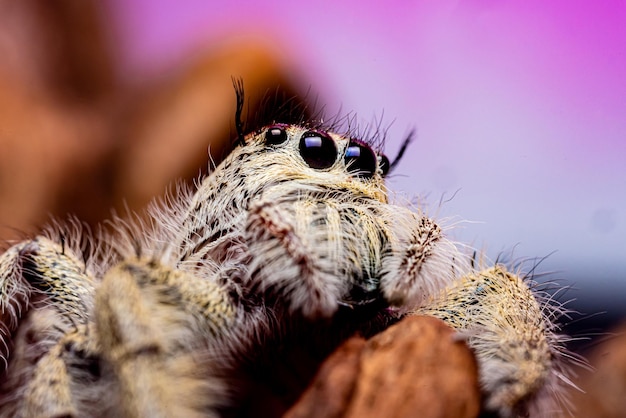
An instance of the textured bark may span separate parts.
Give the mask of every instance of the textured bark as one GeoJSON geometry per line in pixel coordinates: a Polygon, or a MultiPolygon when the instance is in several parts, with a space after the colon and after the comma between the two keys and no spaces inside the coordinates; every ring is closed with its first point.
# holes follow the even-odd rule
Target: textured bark
{"type": "Polygon", "coordinates": [[[291,408],[284,418],[296,418],[319,417],[336,418],[343,417],[352,399],[360,372],[362,353],[367,343],[363,338],[353,337],[340,346],[323,364],[314,381],[295,406],[291,408]]]}
{"type": "Polygon", "coordinates": [[[328,417],[420,417],[425,418],[444,417],[457,418],[478,416],[480,408],[480,397],[474,359],[468,348],[454,337],[454,331],[438,320],[425,317],[409,317],[368,341],[355,337],[347,341],[327,359],[309,388],[284,417],[289,418],[328,417]]]}

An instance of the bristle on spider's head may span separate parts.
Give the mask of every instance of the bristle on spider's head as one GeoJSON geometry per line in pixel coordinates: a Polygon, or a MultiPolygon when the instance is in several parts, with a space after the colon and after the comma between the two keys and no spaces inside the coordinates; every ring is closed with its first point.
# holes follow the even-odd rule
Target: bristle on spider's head
{"type": "Polygon", "coordinates": [[[243,81],[241,78],[233,78],[232,80],[236,95],[236,105],[235,120],[235,124],[237,135],[236,145],[242,146],[245,145],[245,131],[244,124],[242,120],[242,115],[245,101],[243,81]]]}

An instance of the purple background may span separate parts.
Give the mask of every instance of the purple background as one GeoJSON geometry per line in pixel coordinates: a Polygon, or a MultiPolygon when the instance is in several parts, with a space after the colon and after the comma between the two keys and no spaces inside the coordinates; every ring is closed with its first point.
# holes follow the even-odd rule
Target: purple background
{"type": "Polygon", "coordinates": [[[239,1],[221,2],[200,1],[111,0],[114,7],[111,18],[121,46],[122,73],[133,81],[154,77],[226,38],[253,36],[275,46],[325,104],[329,114],[339,109],[356,112],[365,123],[384,114],[384,122],[394,122],[389,130],[387,153],[393,158],[403,136],[414,126],[419,135],[389,185],[395,191],[403,191],[409,199],[420,194],[438,216],[455,216],[475,222],[461,224],[454,232],[455,237],[487,251],[491,258],[514,249],[514,257],[550,255],[540,269],[557,272],[549,277],[573,284],[576,289],[569,293],[587,313],[605,309],[612,315],[626,313],[626,180],[626,2],[620,0],[590,1],[390,1],[373,5],[363,1],[275,2],[239,1]],[[438,202],[455,194],[454,198],[439,207],[438,202]]]}

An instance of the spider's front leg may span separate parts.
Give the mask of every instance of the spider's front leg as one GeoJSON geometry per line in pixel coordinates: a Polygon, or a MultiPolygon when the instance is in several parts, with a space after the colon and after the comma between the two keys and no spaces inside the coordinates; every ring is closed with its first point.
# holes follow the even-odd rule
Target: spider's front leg
{"type": "Polygon", "coordinates": [[[173,269],[156,260],[132,259],[121,263],[107,273],[96,295],[96,323],[103,357],[110,368],[116,382],[121,412],[126,416],[212,416],[216,406],[224,403],[223,387],[215,374],[216,359],[210,356],[220,354],[211,351],[217,341],[235,326],[236,310],[229,297],[219,285],[186,272],[173,269]]]}
{"type": "Polygon", "coordinates": [[[479,368],[479,379],[485,395],[485,406],[488,410],[496,411],[503,417],[532,416],[556,416],[561,409],[568,407],[563,386],[570,385],[564,360],[567,356],[563,343],[564,338],[556,333],[559,329],[552,321],[559,316],[558,307],[551,307],[532,291],[529,283],[499,264],[486,270],[472,272],[458,279],[423,307],[417,309],[415,313],[437,317],[459,331],[475,354],[479,368]]]}
{"type": "Polygon", "coordinates": [[[533,417],[556,413],[558,407],[566,406],[559,397],[562,384],[568,382],[562,363],[563,351],[562,338],[555,333],[557,327],[551,322],[558,313],[558,308],[551,308],[540,301],[540,296],[534,293],[523,279],[499,266],[475,272],[467,257],[459,252],[454,244],[445,237],[441,229],[433,220],[401,208],[389,206],[392,217],[392,249],[383,260],[384,269],[381,286],[386,299],[404,312],[433,316],[441,319],[460,332],[474,352],[478,363],[481,386],[485,394],[485,407],[505,417],[524,416],[529,412],[533,417]]]}

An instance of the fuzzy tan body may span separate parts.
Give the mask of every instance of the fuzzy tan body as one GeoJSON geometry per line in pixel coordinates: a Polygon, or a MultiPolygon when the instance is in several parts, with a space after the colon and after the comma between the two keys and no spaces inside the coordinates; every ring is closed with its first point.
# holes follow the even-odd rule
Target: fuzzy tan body
{"type": "Polygon", "coordinates": [[[279,125],[251,134],[193,193],[181,188],[166,204],[152,208],[150,224],[113,221],[117,232],[92,239],[90,255],[80,249],[80,229],[67,236],[62,228],[10,248],[0,257],[0,329],[3,341],[0,392],[0,416],[218,416],[222,411],[236,408],[247,393],[236,393],[248,378],[263,386],[263,373],[272,373],[274,361],[288,355],[279,348],[296,344],[312,357],[322,357],[353,332],[372,334],[417,308],[440,318],[438,312],[458,309],[454,315],[442,318],[457,329],[481,330],[485,316],[504,319],[488,344],[468,336],[468,343],[476,352],[490,409],[509,415],[524,410],[546,386],[556,387],[555,357],[560,347],[542,307],[522,281],[517,282],[518,293],[500,285],[503,311],[494,310],[491,300],[479,299],[470,312],[460,293],[474,291],[470,279],[479,273],[505,282],[514,276],[488,270],[484,273],[474,272],[467,259],[445,235],[439,225],[420,211],[388,203],[380,155],[370,172],[354,171],[362,163],[367,170],[371,161],[348,158],[357,147],[367,157],[370,148],[348,137],[303,126],[279,125]],[[504,377],[493,372],[492,353],[505,358],[504,377]],[[308,150],[305,138],[314,138],[311,147],[324,145],[336,154],[308,150]],[[513,350],[503,335],[522,335],[513,350]],[[507,320],[516,308],[532,314],[507,320]],[[538,372],[529,378],[525,362],[529,360],[538,372]],[[498,386],[501,379],[516,379],[517,384],[498,386]],[[524,359],[509,355],[518,349],[524,359]],[[267,132],[280,133],[279,142],[267,132]]]}

